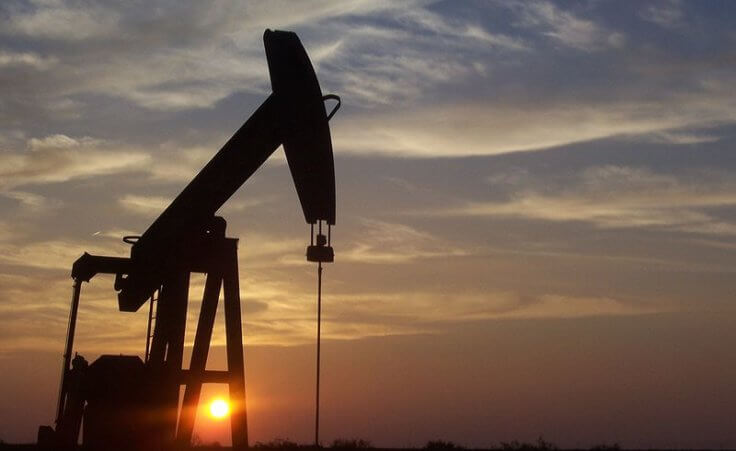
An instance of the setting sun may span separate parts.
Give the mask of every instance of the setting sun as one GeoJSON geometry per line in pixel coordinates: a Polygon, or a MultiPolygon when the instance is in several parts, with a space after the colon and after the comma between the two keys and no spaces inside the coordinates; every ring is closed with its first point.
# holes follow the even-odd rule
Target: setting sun
{"type": "Polygon", "coordinates": [[[223,399],[218,398],[213,400],[210,404],[209,408],[210,414],[213,418],[221,419],[225,417],[229,414],[230,408],[229,403],[223,399]]]}

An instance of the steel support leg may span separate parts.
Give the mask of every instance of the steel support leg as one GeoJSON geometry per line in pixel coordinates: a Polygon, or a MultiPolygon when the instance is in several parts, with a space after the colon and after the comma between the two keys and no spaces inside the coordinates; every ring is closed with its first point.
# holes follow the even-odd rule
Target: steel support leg
{"type": "Polygon", "coordinates": [[[164,413],[162,427],[162,436],[174,440],[178,416],[178,406],[183,355],[183,350],[187,311],[189,283],[190,275],[188,271],[176,271],[167,277],[162,287],[158,310],[156,328],[153,341],[150,360],[152,367],[160,378],[161,389],[157,396],[160,396],[158,403],[164,413]]]}
{"type": "Polygon", "coordinates": [[[63,363],[61,373],[61,379],[57,407],[56,424],[58,426],[63,414],[66,395],[66,375],[71,367],[70,363],[72,357],[73,345],[75,334],[76,321],[80,297],[81,287],[82,281],[78,279],[74,279],[73,290],[70,308],[70,313],[68,322],[67,337],[63,359],[63,363]]]}
{"type": "Polygon", "coordinates": [[[177,440],[185,446],[190,444],[202,387],[202,380],[206,366],[220,290],[222,283],[222,275],[220,271],[215,271],[207,274],[202,302],[189,371],[190,376],[185,389],[177,436],[177,440]]]}
{"type": "Polygon", "coordinates": [[[240,303],[237,252],[237,239],[227,239],[226,262],[223,274],[225,316],[227,345],[227,356],[228,370],[230,375],[229,390],[231,409],[231,428],[233,449],[247,449],[248,443],[244,359],[240,303]]]}

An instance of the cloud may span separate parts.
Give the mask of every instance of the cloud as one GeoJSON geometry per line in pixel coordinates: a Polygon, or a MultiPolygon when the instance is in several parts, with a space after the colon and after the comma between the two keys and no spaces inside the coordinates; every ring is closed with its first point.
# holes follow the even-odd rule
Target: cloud
{"type": "Polygon", "coordinates": [[[32,151],[43,151],[63,149],[68,149],[82,147],[90,147],[99,146],[103,141],[89,137],[83,137],[79,139],[74,139],[62,134],[57,134],[41,138],[31,138],[28,142],[28,148],[32,151]]]}
{"type": "Polygon", "coordinates": [[[493,34],[478,26],[473,26],[471,25],[466,28],[461,36],[473,38],[492,45],[511,50],[529,50],[528,45],[520,39],[501,34],[493,34]]]}
{"type": "MultiPolygon", "coordinates": [[[[6,7],[0,17],[0,35],[30,47],[48,48],[47,41],[54,41],[53,54],[46,61],[59,63],[44,78],[7,75],[5,82],[13,86],[6,103],[15,100],[24,103],[36,98],[44,108],[58,100],[89,94],[119,97],[151,110],[172,111],[208,107],[236,92],[268,93],[268,75],[260,39],[264,28],[318,28],[325,25],[333,29],[328,19],[381,12],[411,5],[355,0],[337,3],[328,1],[301,2],[297,5],[278,2],[247,4],[235,1],[222,2],[216,9],[197,2],[183,2],[164,8],[149,9],[144,12],[126,5],[110,2],[91,5],[60,1],[46,2],[38,1],[28,8],[6,7]]],[[[31,52],[0,55],[0,64],[25,62],[39,67],[46,62],[31,52]]],[[[322,47],[317,56],[324,59],[337,48],[322,47]]]]}
{"type": "MultiPolygon", "coordinates": [[[[572,294],[561,288],[534,291],[490,289],[477,267],[513,259],[542,241],[554,243],[541,250],[558,259],[566,247],[547,235],[525,248],[494,253],[491,235],[477,236],[489,216],[543,222],[579,221],[598,228],[695,231],[713,241],[735,230],[724,211],[734,206],[734,186],[727,174],[698,173],[683,178],[625,166],[598,166],[574,175],[551,175],[567,182],[565,187],[529,167],[487,178],[510,196],[465,203],[466,180],[437,180],[445,160],[399,162],[396,157],[460,157],[542,149],[617,136],[626,148],[640,141],[679,145],[678,151],[690,151],[705,143],[728,143],[728,131],[709,132],[736,119],[728,61],[718,49],[698,61],[649,36],[622,52],[621,47],[641,37],[622,20],[596,17],[597,7],[545,2],[484,3],[477,8],[450,3],[348,1],[280,2],[219,2],[217,9],[200,2],[183,2],[140,10],[123,3],[84,3],[44,0],[19,9],[16,3],[0,5],[0,120],[0,181],[6,203],[28,209],[49,207],[56,201],[42,185],[116,174],[140,173],[150,184],[145,192],[138,189],[109,193],[105,199],[132,213],[132,223],[95,222],[96,237],[72,238],[42,224],[29,233],[15,216],[0,231],[10,237],[2,243],[0,263],[11,271],[50,274],[34,297],[55,296],[67,302],[69,265],[82,249],[108,255],[127,251],[118,238],[146,220],[135,215],[156,215],[168,204],[170,188],[190,180],[217,149],[205,142],[225,142],[231,118],[249,110],[271,90],[260,37],[265,26],[297,30],[315,64],[324,91],[341,93],[345,105],[332,125],[338,159],[348,154],[381,155],[387,178],[405,187],[415,204],[464,200],[435,214],[464,216],[472,226],[451,237],[440,221],[403,223],[398,219],[352,220],[355,234],[342,236],[331,297],[335,304],[327,315],[327,334],[333,338],[441,331],[441,323],[476,318],[571,317],[581,315],[642,313],[650,309],[606,293],[572,294]],[[444,284],[435,267],[441,261],[450,280],[472,280],[460,290],[407,289],[405,285],[444,284]],[[404,280],[379,286],[373,281],[392,272],[404,280]],[[418,166],[436,171],[422,180],[414,171],[418,166]],[[439,197],[437,183],[451,189],[439,197]]],[[[234,215],[233,224],[255,232],[243,234],[243,300],[254,303],[246,331],[256,342],[288,344],[312,341],[314,321],[313,268],[303,261],[304,240],[300,238],[273,239],[270,229],[252,229],[248,217],[234,215]],[[289,259],[298,254],[300,267],[289,259]]],[[[647,262],[577,248],[567,253],[571,260],[621,266],[674,260],[653,255],[647,262]]],[[[263,196],[226,205],[231,212],[256,208],[272,199],[263,196]]],[[[114,296],[107,284],[99,292],[89,288],[95,302],[114,296]]],[[[70,213],[58,212],[59,230],[71,222],[70,213]]],[[[343,158],[338,163],[351,164],[361,158],[343,158]]],[[[128,332],[108,332],[109,340],[128,332]]],[[[477,164],[457,159],[452,164],[477,164]]]]}
{"type": "Polygon", "coordinates": [[[549,318],[578,318],[598,316],[639,315],[673,310],[668,305],[633,303],[606,297],[564,295],[560,294],[546,294],[535,296],[523,295],[516,292],[495,292],[454,294],[430,292],[395,292],[391,293],[331,294],[329,304],[323,314],[325,336],[329,338],[350,339],[377,336],[427,333],[441,334],[447,325],[486,320],[515,320],[549,318]]]}
{"type": "Polygon", "coordinates": [[[48,278],[35,275],[6,274],[2,273],[0,277],[0,313],[5,319],[6,323],[0,332],[0,354],[12,351],[35,349],[40,350],[58,349],[63,339],[65,323],[68,316],[68,295],[71,284],[69,278],[52,280],[48,278]],[[43,302],[28,302],[29,297],[45,300],[43,302]],[[60,293],[66,293],[67,296],[65,300],[60,293]]]}
{"type": "MultiPolygon", "coordinates": [[[[0,353],[34,350],[48,351],[62,349],[69,312],[69,303],[72,281],[65,273],[63,277],[39,273],[28,275],[16,275],[0,274],[0,312],[7,321],[7,325],[0,332],[0,353]],[[44,302],[27,302],[29,292],[44,302]]],[[[143,309],[137,315],[118,312],[111,279],[100,283],[85,284],[82,291],[75,341],[75,348],[88,357],[92,354],[117,352],[138,353],[141,349],[141,337],[145,337],[147,310],[143,309]]]]}
{"type": "Polygon", "coordinates": [[[50,199],[39,194],[23,191],[7,191],[3,192],[0,192],[0,195],[18,202],[21,208],[21,212],[34,214],[41,213],[47,213],[51,210],[59,208],[63,204],[60,200],[50,199]]]}
{"type": "MultiPolygon", "coordinates": [[[[347,264],[396,265],[414,263],[427,259],[468,256],[469,251],[429,233],[421,231],[411,226],[403,224],[360,218],[346,241],[342,242],[338,260],[347,264]]],[[[305,263],[303,251],[306,242],[302,239],[291,239],[275,238],[271,235],[246,232],[242,239],[248,249],[241,258],[251,268],[272,268],[274,260],[283,265],[303,267],[305,263]]]]}
{"type": "Polygon", "coordinates": [[[450,40],[464,40],[466,47],[468,44],[467,39],[476,40],[481,43],[508,50],[529,50],[528,46],[522,39],[513,37],[500,33],[491,33],[482,26],[457,20],[452,20],[422,8],[406,9],[393,14],[398,22],[414,27],[426,32],[428,31],[450,40]]]}
{"type": "Polygon", "coordinates": [[[397,156],[428,157],[488,155],[517,151],[542,149],[617,136],[635,136],[645,140],[658,139],[681,144],[712,141],[711,137],[693,134],[689,129],[713,126],[736,121],[733,98],[718,90],[700,95],[674,95],[659,102],[626,101],[607,103],[548,103],[542,99],[535,105],[492,104],[475,102],[440,104],[376,114],[369,112],[343,119],[334,131],[335,148],[342,151],[360,153],[380,153],[397,156]]]}
{"type": "Polygon", "coordinates": [[[154,180],[166,183],[173,182],[185,182],[191,180],[215,154],[217,150],[213,147],[185,147],[177,146],[176,143],[170,141],[161,144],[155,153],[155,159],[156,163],[147,168],[150,177],[154,180]]]}
{"type": "MultiPolygon", "coordinates": [[[[32,50],[12,53],[7,60],[24,61],[39,67],[53,63],[54,70],[41,75],[6,74],[0,88],[0,119],[5,101],[7,120],[17,116],[18,107],[41,109],[52,118],[68,117],[92,107],[90,96],[116,97],[143,109],[164,112],[210,108],[237,92],[264,95],[270,90],[260,37],[264,26],[297,28],[318,69],[323,88],[342,94],[347,106],[390,109],[392,114],[404,114],[396,107],[421,105],[425,96],[447,91],[447,97],[478,99],[486,90],[503,92],[513,80],[532,86],[538,84],[534,74],[550,68],[543,67],[524,69],[540,59],[540,49],[534,49],[532,36],[541,33],[571,49],[605,49],[621,45],[624,36],[550,2],[522,2],[483,5],[483,13],[499,7],[511,12],[516,27],[501,26],[484,20],[484,15],[438,14],[426,2],[373,2],[359,0],[344,2],[315,1],[286,6],[280,2],[256,3],[224,2],[214,10],[201,4],[184,2],[143,14],[135,9],[112,3],[90,7],[64,2],[37,2],[32,9],[7,8],[5,35],[21,41],[32,50]],[[42,40],[56,30],[67,37],[49,50],[42,40]],[[65,27],[74,27],[75,33],[64,31],[65,27]],[[480,92],[467,89],[472,83],[480,92]]],[[[583,107],[598,108],[594,103],[581,102],[583,107]]],[[[631,68],[631,61],[623,61],[621,67],[631,68]]]]}
{"type": "Polygon", "coordinates": [[[681,145],[689,145],[715,142],[720,141],[721,137],[710,134],[673,131],[661,131],[663,132],[654,133],[651,138],[653,142],[681,145]]]}
{"type": "Polygon", "coordinates": [[[583,221],[602,228],[652,228],[702,234],[736,234],[736,224],[719,218],[708,212],[711,208],[736,206],[736,183],[726,175],[711,174],[712,179],[707,182],[689,182],[670,175],[656,174],[644,169],[614,166],[590,167],[567,182],[564,189],[557,190],[541,189],[541,185],[529,179],[526,187],[512,194],[509,200],[500,202],[473,202],[461,207],[435,212],[441,215],[491,216],[516,217],[557,222],[568,221],[583,221]]]}
{"type": "Polygon", "coordinates": [[[348,71],[341,76],[341,92],[344,97],[351,98],[361,101],[360,106],[390,105],[397,102],[401,103],[416,99],[431,86],[458,79],[465,78],[469,70],[475,70],[459,63],[449,58],[427,58],[422,53],[414,52],[406,52],[400,55],[390,53],[382,54],[365,54],[360,57],[359,67],[354,70],[348,71]]]}
{"type": "MultiPolygon", "coordinates": [[[[442,334],[450,324],[492,319],[580,318],[589,316],[634,315],[668,310],[666,306],[636,304],[606,297],[587,297],[552,294],[529,296],[513,292],[445,293],[398,290],[372,293],[330,292],[324,300],[323,323],[324,338],[349,340],[377,336],[416,334],[442,334]]],[[[68,296],[69,278],[60,276],[0,274],[1,313],[11,320],[11,328],[0,334],[0,352],[12,349],[48,349],[60,343],[68,311],[68,296]],[[22,302],[29,294],[49,301],[42,304],[22,302]]],[[[244,328],[248,342],[254,345],[296,345],[314,342],[314,299],[312,295],[287,284],[257,279],[243,274],[243,285],[249,287],[241,293],[244,307],[248,312],[244,328]]],[[[83,289],[83,306],[79,321],[79,348],[89,352],[109,352],[113,349],[123,352],[139,352],[140,338],[145,332],[145,313],[125,314],[118,312],[109,280],[95,281],[83,289]],[[114,321],[126,314],[127,321],[114,321]]],[[[191,345],[197,319],[193,313],[188,319],[186,344],[191,345]]],[[[202,286],[192,286],[190,308],[196,312],[202,286]]],[[[215,334],[212,345],[224,345],[224,337],[215,334]]]]}
{"type": "Polygon", "coordinates": [[[414,262],[421,259],[464,256],[469,253],[428,233],[420,231],[408,225],[363,219],[362,224],[362,230],[357,235],[351,246],[340,254],[340,260],[348,262],[374,264],[400,264],[414,262]]]}
{"type": "Polygon", "coordinates": [[[34,5],[26,10],[19,8],[7,8],[11,14],[12,20],[5,20],[2,34],[21,35],[28,37],[58,40],[68,40],[77,41],[92,38],[98,38],[115,34],[118,30],[119,16],[112,10],[101,5],[89,4],[76,4],[59,1],[37,1],[30,2],[34,5]]]}
{"type": "Polygon", "coordinates": [[[453,86],[487,71],[488,66],[521,51],[529,51],[525,41],[518,37],[490,31],[480,22],[444,16],[420,7],[403,7],[393,11],[378,11],[374,20],[330,24],[323,30],[316,31],[317,39],[312,39],[316,53],[309,47],[310,54],[318,67],[321,83],[340,93],[347,102],[362,108],[374,108],[419,101],[423,95],[445,85],[453,86]],[[328,49],[328,58],[323,57],[323,49],[328,49]]]}
{"type": "Polygon", "coordinates": [[[0,188],[7,190],[19,186],[63,182],[75,179],[104,175],[141,169],[150,157],[146,154],[123,148],[116,148],[110,143],[88,137],[76,139],[61,134],[40,138],[33,138],[27,141],[27,151],[0,153],[0,188]]]}
{"type": "Polygon", "coordinates": [[[579,50],[591,51],[609,47],[621,47],[625,41],[623,33],[607,31],[599,25],[590,20],[581,18],[569,11],[562,10],[550,2],[546,1],[515,2],[512,6],[520,12],[520,25],[538,31],[560,43],[579,50]]]}
{"type": "Polygon", "coordinates": [[[647,5],[640,11],[639,16],[643,19],[649,22],[654,23],[665,28],[676,28],[683,25],[683,21],[684,15],[682,11],[682,6],[680,0],[671,0],[667,1],[661,1],[647,5]]]}
{"type": "Polygon", "coordinates": [[[20,239],[24,235],[22,231],[15,227],[13,222],[9,222],[6,220],[0,220],[0,242],[8,242],[20,239]]]}
{"type": "Polygon", "coordinates": [[[538,318],[575,318],[595,316],[610,316],[646,314],[663,312],[662,308],[657,306],[634,305],[615,299],[604,297],[579,297],[549,294],[538,297],[535,301],[516,310],[500,316],[500,317],[525,319],[538,318]]]}
{"type": "Polygon", "coordinates": [[[55,240],[37,241],[23,243],[11,242],[0,242],[0,264],[29,268],[44,269],[57,269],[66,271],[70,270],[73,262],[81,256],[84,251],[97,255],[111,255],[120,254],[121,244],[116,247],[107,245],[93,244],[72,240],[53,239],[55,240]]]}
{"type": "MultiPolygon", "coordinates": [[[[462,293],[456,294],[417,291],[407,292],[391,292],[361,293],[330,293],[328,299],[324,299],[323,330],[325,339],[356,339],[379,336],[415,334],[442,334],[448,325],[473,321],[496,320],[515,320],[553,318],[580,318],[598,316],[640,315],[674,310],[670,306],[650,303],[634,303],[608,297],[574,296],[559,294],[547,294],[536,296],[523,295],[513,292],[462,293]]],[[[249,341],[254,344],[289,345],[309,343],[313,340],[314,326],[314,299],[304,298],[288,303],[273,299],[268,300],[268,309],[255,312],[246,320],[246,331],[250,334],[249,341]]]]}
{"type": "Polygon", "coordinates": [[[9,77],[8,83],[16,86],[9,99],[25,103],[42,91],[42,106],[48,109],[54,103],[91,94],[117,97],[149,110],[176,111],[211,107],[235,92],[266,94],[269,90],[268,75],[259,38],[264,27],[298,28],[315,65],[322,71],[332,70],[332,76],[323,72],[320,78],[360,104],[385,104],[398,100],[415,99],[438,83],[456,82],[476,73],[495,52],[528,51],[527,43],[519,37],[491,31],[478,21],[467,22],[433,13],[423,7],[423,2],[373,2],[358,0],[346,2],[315,1],[286,6],[278,2],[247,4],[226,1],[215,10],[196,3],[186,3],[142,15],[134,9],[112,4],[98,4],[92,9],[62,2],[38,5],[27,13],[9,9],[5,33],[16,38],[20,36],[42,48],[44,38],[61,40],[50,60],[59,62],[46,77],[9,77]]]}
{"type": "Polygon", "coordinates": [[[122,197],[118,202],[128,211],[146,216],[155,216],[159,214],[171,203],[171,199],[160,196],[144,196],[128,194],[122,197]]]}
{"type": "Polygon", "coordinates": [[[30,52],[18,52],[0,51],[0,67],[8,68],[25,66],[40,70],[45,70],[57,63],[57,59],[52,57],[48,58],[43,57],[36,53],[30,52]]]}

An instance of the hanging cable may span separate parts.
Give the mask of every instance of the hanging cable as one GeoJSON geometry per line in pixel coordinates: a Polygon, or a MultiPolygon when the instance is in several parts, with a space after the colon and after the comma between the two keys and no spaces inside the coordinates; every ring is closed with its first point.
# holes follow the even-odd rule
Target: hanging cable
{"type": "Polygon", "coordinates": [[[318,220],[316,240],[314,234],[314,224],[311,224],[310,231],[310,244],[307,249],[307,261],[318,262],[317,273],[317,344],[316,367],[315,419],[315,436],[314,443],[315,447],[319,447],[320,395],[320,374],[321,352],[321,303],[323,262],[330,262],[334,261],[334,251],[330,245],[331,237],[331,225],[328,223],[328,234],[326,237],[322,232],[322,220],[318,220]]]}
{"type": "Polygon", "coordinates": [[[322,275],[322,264],[320,261],[318,264],[317,311],[317,345],[316,378],[316,399],[315,406],[316,410],[315,415],[315,446],[320,447],[319,436],[320,404],[320,370],[321,348],[321,297],[322,275]]]}
{"type": "MultiPolygon", "coordinates": [[[[315,413],[315,446],[320,447],[319,437],[320,383],[321,343],[321,296],[322,274],[322,262],[318,261],[317,282],[317,340],[316,373],[316,390],[315,413]]],[[[324,238],[320,239],[319,237],[322,236],[322,222],[320,219],[318,227],[318,244],[322,242],[324,238]]]]}

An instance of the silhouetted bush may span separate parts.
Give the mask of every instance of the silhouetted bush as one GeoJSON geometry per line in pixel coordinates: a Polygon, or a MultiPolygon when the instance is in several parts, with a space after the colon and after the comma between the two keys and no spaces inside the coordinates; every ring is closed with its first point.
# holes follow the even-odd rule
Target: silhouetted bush
{"type": "Polygon", "coordinates": [[[614,443],[610,445],[605,443],[603,444],[596,445],[591,448],[591,450],[600,451],[617,451],[621,449],[620,445],[618,443],[614,443]]]}
{"type": "Polygon", "coordinates": [[[209,443],[205,443],[197,433],[193,433],[191,440],[191,446],[200,449],[204,450],[221,448],[219,441],[214,441],[209,443]]]}
{"type": "Polygon", "coordinates": [[[365,449],[372,448],[371,442],[366,440],[360,439],[337,439],[332,442],[331,448],[336,449],[343,449],[347,450],[358,449],[365,449]]]}
{"type": "Polygon", "coordinates": [[[288,439],[282,439],[278,438],[267,442],[257,442],[254,446],[255,448],[268,449],[289,449],[298,448],[300,445],[288,439]]]}
{"type": "Polygon", "coordinates": [[[537,440],[536,444],[524,442],[515,441],[509,442],[501,442],[500,449],[510,451],[544,450],[558,450],[557,446],[552,443],[547,441],[542,437],[540,436],[537,440]]]}
{"type": "Polygon", "coordinates": [[[424,449],[429,450],[462,450],[465,448],[459,445],[458,445],[451,441],[437,440],[432,440],[425,443],[424,449]]]}

